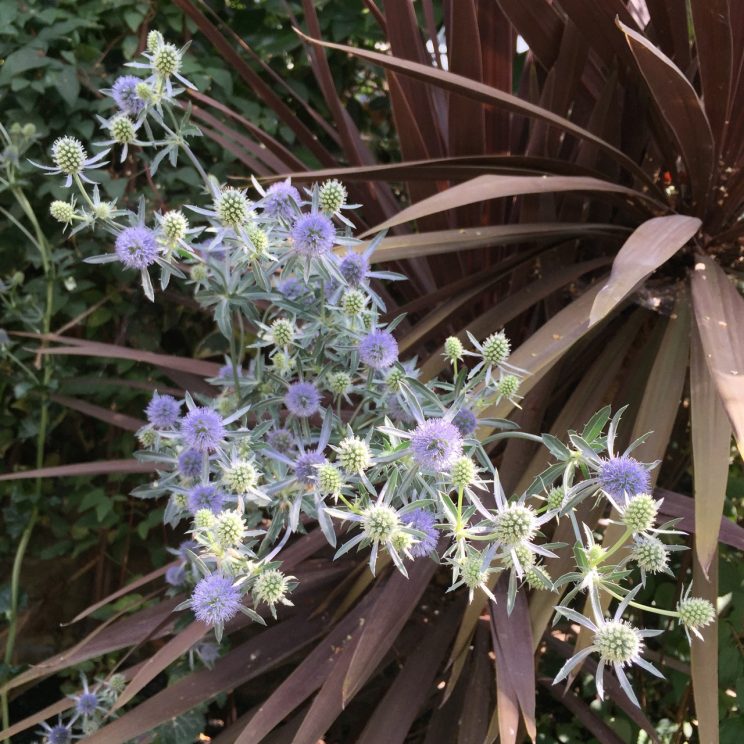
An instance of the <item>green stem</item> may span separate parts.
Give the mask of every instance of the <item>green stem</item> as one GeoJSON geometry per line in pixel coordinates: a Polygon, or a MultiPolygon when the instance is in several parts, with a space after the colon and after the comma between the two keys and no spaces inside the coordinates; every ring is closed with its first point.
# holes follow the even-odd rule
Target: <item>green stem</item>
{"type": "MultiPolygon", "coordinates": [[[[629,601],[628,605],[638,609],[673,618],[679,618],[680,616],[677,611],[665,610],[633,601],[629,601]]],[[[623,602],[623,597],[603,586],[602,589],[615,598],[623,602]]]]}
{"type": "Polygon", "coordinates": [[[608,558],[614,554],[626,544],[627,540],[632,534],[632,530],[626,529],[622,536],[618,540],[612,547],[608,549],[606,553],[602,557],[600,563],[606,562],[608,558]]]}

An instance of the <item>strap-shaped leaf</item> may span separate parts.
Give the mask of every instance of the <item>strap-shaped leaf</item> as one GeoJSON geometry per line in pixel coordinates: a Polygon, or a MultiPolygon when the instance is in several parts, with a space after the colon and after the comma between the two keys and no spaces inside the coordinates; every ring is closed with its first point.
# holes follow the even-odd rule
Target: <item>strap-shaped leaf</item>
{"type": "Polygon", "coordinates": [[[651,219],[641,224],[626,241],[615,258],[609,280],[596,297],[590,315],[590,321],[592,325],[602,319],[656,269],[672,257],[699,229],[701,222],[698,218],[681,215],[669,215],[651,219]]]}
{"type": "Polygon", "coordinates": [[[696,529],[695,546],[698,560],[706,575],[717,548],[729,469],[731,427],[705,360],[704,353],[697,328],[693,327],[691,335],[690,385],[691,397],[691,433],[693,449],[696,529]]]}
{"type": "Polygon", "coordinates": [[[655,103],[672,134],[687,168],[696,212],[702,215],[707,201],[715,163],[714,143],[710,125],[701,102],[693,87],[679,68],[643,36],[617,20],[617,25],[625,35],[634,58],[655,103]]]}
{"type": "Polygon", "coordinates": [[[700,257],[696,263],[692,278],[692,295],[696,322],[699,330],[706,361],[724,407],[732,425],[740,453],[744,456],[744,334],[741,329],[744,316],[744,300],[722,269],[710,257],[700,257]]]}
{"type": "Polygon", "coordinates": [[[591,177],[579,176],[511,176],[486,174],[454,186],[430,197],[422,200],[401,211],[395,216],[369,230],[362,237],[402,224],[463,206],[499,198],[528,194],[539,194],[576,191],[618,193],[644,200],[649,197],[637,191],[618,184],[591,177]]]}

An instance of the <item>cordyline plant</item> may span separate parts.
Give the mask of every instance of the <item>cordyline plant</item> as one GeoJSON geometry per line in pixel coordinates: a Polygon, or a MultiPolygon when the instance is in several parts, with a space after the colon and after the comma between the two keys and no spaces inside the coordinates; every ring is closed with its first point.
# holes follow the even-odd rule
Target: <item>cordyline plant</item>
{"type": "MultiPolygon", "coordinates": [[[[573,0],[421,1],[420,10],[405,0],[359,3],[377,20],[387,53],[321,42],[321,25],[312,2],[302,1],[304,18],[289,20],[305,28],[308,55],[338,132],[338,149],[323,149],[310,130],[318,112],[289,119],[260,75],[272,72],[253,52],[250,38],[238,38],[202,0],[175,0],[211,42],[292,130],[309,153],[300,169],[286,161],[275,172],[298,179],[343,178],[364,202],[367,224],[396,229],[415,219],[419,232],[386,239],[387,257],[413,259],[407,308],[414,315],[400,348],[421,354],[423,380],[441,372],[445,365],[429,342],[443,343],[448,331],[464,341],[466,328],[479,335],[505,325],[518,345],[512,361],[530,373],[521,388],[526,410],[519,419],[557,434],[607,401],[632,401],[632,439],[653,428],[655,435],[639,447],[638,456],[664,462],[663,484],[675,489],[693,464],[694,502],[668,491],[662,508],[670,516],[695,517],[694,571],[698,588],[712,601],[717,597],[717,545],[720,538],[742,549],[743,542],[726,538],[721,522],[733,429],[740,453],[744,450],[744,337],[737,331],[744,309],[740,292],[744,149],[744,5],[730,0],[671,2],[656,0],[573,0]],[[337,94],[331,74],[333,55],[346,54],[384,68],[402,163],[378,165],[337,94]],[[399,214],[390,206],[388,186],[402,183],[413,205],[399,214]],[[517,34],[529,46],[520,70],[514,65],[517,34]],[[689,424],[691,447],[668,446],[686,438],[689,424]],[[612,261],[611,274],[599,273],[612,261]]],[[[717,630],[709,629],[705,646],[692,646],[691,677],[701,741],[718,738],[717,630]]],[[[233,111],[222,121],[214,102],[196,96],[210,135],[229,140],[236,150],[260,156],[259,141],[281,159],[280,143],[257,139],[233,111]]],[[[543,466],[533,442],[513,439],[506,446],[500,469],[502,482],[519,493],[543,466]]],[[[498,690],[504,703],[498,723],[502,739],[512,740],[518,709],[534,692],[531,682],[498,690]]],[[[544,636],[552,609],[539,595],[528,606],[535,645],[544,636]]],[[[605,733],[587,710],[581,720],[601,738],[605,733]]],[[[505,400],[491,413],[507,417],[513,404],[505,400]]],[[[610,525],[605,540],[611,544],[622,532],[610,525]]],[[[460,657],[450,681],[460,677],[465,660],[460,657]]],[[[670,715],[682,721],[686,702],[670,715]]],[[[453,710],[461,715],[465,703],[452,701],[453,710]]],[[[469,641],[476,621],[461,631],[469,641]]]]}
{"type": "MultiPolygon", "coordinates": [[[[176,100],[192,84],[180,74],[184,52],[154,31],[148,35],[145,62],[130,64],[144,74],[120,76],[108,92],[117,110],[101,123],[108,134],[92,157],[77,139],[63,135],[52,144],[50,174],[63,176],[71,199],[51,203],[50,212],[72,232],[96,229],[113,250],[86,260],[136,272],[149,299],[174,277],[189,283],[230,344],[230,357],[209,381],[218,394],[154,395],[148,406],[137,458],[156,469],[156,479],[134,491],[141,498],[166,498],[165,522],[189,533],[164,573],[170,599],[140,612],[135,644],[165,632],[174,636],[147,662],[82,689],[39,734],[50,744],[64,744],[81,733],[90,741],[128,741],[271,668],[322,635],[323,640],[240,727],[237,742],[259,742],[320,687],[314,701],[298,716],[293,742],[316,742],[380,664],[439,566],[448,573],[451,596],[428,620],[432,627],[387,693],[417,700],[410,684],[432,683],[457,626],[458,590],[470,600],[463,624],[476,624],[484,600],[489,602],[498,668],[517,659],[506,644],[513,635],[524,652],[525,615],[527,590],[545,595],[558,623],[562,617],[589,631],[586,644],[561,667],[552,684],[562,681],[594,655],[597,694],[603,698],[609,685],[633,716],[638,701],[625,671],[633,665],[662,677],[646,657],[646,639],[663,631],[638,627],[638,611],[674,618],[696,637],[716,619],[713,604],[687,590],[674,609],[641,604],[635,600],[648,575],[669,571],[670,553],[685,547],[663,539],[681,535],[675,520],[659,523],[662,502],[651,495],[651,471],[659,464],[635,458],[646,434],[621,451],[617,441],[621,414],[603,406],[580,431],[569,430],[567,444],[552,434],[530,435],[492,411],[517,404],[529,378],[512,357],[508,336],[494,329],[483,339],[447,337],[441,355],[452,372],[423,382],[415,359],[402,363],[395,332],[403,317],[384,322],[385,303],[369,282],[402,279],[402,275],[371,269],[383,234],[364,244],[353,236],[346,187],[334,179],[300,192],[288,179],[265,189],[254,180],[255,195],[212,179],[188,143],[200,133],[176,100]],[[203,178],[203,190],[188,204],[160,212],[140,200],[136,213],[100,199],[93,171],[132,146],[147,155],[152,176],[166,159],[174,166],[184,157],[203,178]],[[514,438],[543,444],[554,461],[513,496],[506,493],[489,452],[493,444],[514,438]],[[120,713],[148,682],[190,650],[191,672],[160,693],[120,713]],[[217,643],[254,622],[269,627],[226,653],[203,639],[213,630],[217,643]],[[361,553],[370,571],[360,574],[354,562],[325,563],[314,571],[307,561],[326,542],[335,560],[361,553]],[[330,581],[348,580],[349,592],[322,596],[330,581]],[[178,631],[171,611],[188,610],[194,619],[178,631]],[[611,514],[604,542],[598,543],[597,518],[611,514]],[[571,566],[554,551],[568,546],[571,566]]],[[[387,741],[384,731],[395,723],[405,736],[419,710],[415,704],[389,718],[383,704],[368,722],[361,740],[387,741]]],[[[40,673],[122,646],[121,627],[97,645],[84,642],[40,673]]],[[[534,713],[520,696],[527,731],[534,739],[534,713]]],[[[10,684],[16,686],[40,675],[33,669],[10,684]]]]}

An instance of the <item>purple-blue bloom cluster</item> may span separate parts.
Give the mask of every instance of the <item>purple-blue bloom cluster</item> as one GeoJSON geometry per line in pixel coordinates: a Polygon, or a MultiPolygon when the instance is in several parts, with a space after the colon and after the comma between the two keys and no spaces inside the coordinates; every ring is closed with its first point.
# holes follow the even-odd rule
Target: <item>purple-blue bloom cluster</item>
{"type": "Polygon", "coordinates": [[[316,465],[321,465],[327,462],[326,458],[321,452],[313,451],[309,451],[300,455],[297,459],[294,466],[295,475],[299,481],[306,484],[310,484],[317,472],[316,465]]]}
{"type": "Polygon", "coordinates": [[[340,259],[339,264],[339,271],[350,286],[357,286],[363,282],[366,277],[369,270],[369,263],[367,259],[363,254],[351,251],[340,259]]]}
{"type": "Polygon", "coordinates": [[[280,453],[285,453],[294,449],[296,445],[294,434],[287,429],[281,428],[269,432],[267,435],[267,442],[271,448],[280,453]]]}
{"type": "Polygon", "coordinates": [[[156,428],[167,428],[172,426],[179,420],[181,403],[169,395],[160,395],[156,392],[152,398],[146,409],[146,415],[149,422],[156,428]]]}
{"type": "Polygon", "coordinates": [[[116,104],[121,111],[132,116],[137,116],[143,109],[146,103],[136,94],[136,87],[142,80],[132,75],[125,75],[117,78],[113,85],[111,93],[116,104]]]}
{"type": "Polygon", "coordinates": [[[191,489],[188,494],[187,505],[192,514],[202,509],[208,509],[216,514],[222,510],[224,499],[224,494],[214,486],[207,484],[200,484],[191,489]]]}
{"type": "Polygon", "coordinates": [[[452,422],[463,437],[467,437],[473,434],[477,428],[477,420],[475,415],[470,410],[463,408],[453,417],[452,422]]]}
{"type": "Polygon", "coordinates": [[[648,492],[650,485],[650,475],[645,466],[633,457],[623,455],[602,461],[598,475],[600,486],[613,499],[618,500],[638,494],[648,492]]]}
{"type": "Polygon", "coordinates": [[[143,269],[153,264],[157,257],[159,249],[155,233],[147,227],[139,225],[126,228],[117,236],[115,243],[115,252],[120,262],[130,269],[143,269]]]}
{"type": "Polygon", "coordinates": [[[330,219],[319,213],[311,213],[300,217],[295,223],[291,231],[291,235],[296,253],[308,257],[320,257],[328,254],[334,244],[336,233],[334,226],[330,219]]]}
{"type": "Polygon", "coordinates": [[[284,398],[284,402],[288,410],[297,417],[307,417],[311,416],[318,411],[320,407],[321,395],[315,385],[309,382],[297,382],[290,385],[288,390],[284,398]]]}
{"type": "Polygon", "coordinates": [[[263,200],[263,210],[264,214],[270,217],[288,221],[294,218],[297,214],[301,198],[298,190],[287,181],[283,181],[274,184],[269,187],[263,200]]]}
{"type": "Polygon", "coordinates": [[[58,724],[48,729],[46,733],[46,740],[47,744],[69,744],[72,740],[72,734],[68,725],[58,724]]]}
{"type": "Polygon", "coordinates": [[[180,454],[178,460],[178,468],[181,475],[187,478],[197,478],[201,473],[204,460],[203,453],[195,449],[187,449],[180,454]]]}
{"type": "Polygon", "coordinates": [[[185,583],[186,576],[185,567],[182,565],[176,565],[174,566],[170,566],[166,571],[165,576],[165,580],[170,586],[179,587],[185,583]]]}
{"type": "Polygon", "coordinates": [[[220,447],[225,437],[225,428],[221,416],[215,411],[206,407],[199,407],[188,412],[181,421],[181,431],[184,439],[189,447],[203,452],[216,450],[220,447]]]}
{"type": "Polygon", "coordinates": [[[402,516],[402,523],[425,534],[409,551],[412,557],[417,558],[429,555],[436,547],[438,542],[439,534],[435,527],[436,519],[434,514],[423,509],[416,509],[402,516]]]}
{"type": "Polygon", "coordinates": [[[425,470],[439,472],[446,470],[456,459],[462,455],[463,445],[461,435],[455,425],[443,419],[428,419],[415,428],[411,437],[411,447],[414,459],[419,466],[425,470]]]}
{"type": "Polygon", "coordinates": [[[362,339],[359,345],[359,353],[361,361],[365,364],[374,369],[385,369],[393,365],[398,360],[398,346],[397,342],[390,332],[378,329],[371,332],[362,339]]]}
{"type": "Polygon", "coordinates": [[[202,622],[211,626],[222,625],[231,619],[239,612],[241,605],[241,593],[229,579],[217,574],[213,574],[202,579],[195,587],[191,599],[191,606],[197,619],[202,622]]]}
{"type": "Polygon", "coordinates": [[[77,714],[87,717],[94,714],[98,706],[98,697],[95,692],[87,691],[80,694],[76,701],[75,709],[77,714]]]}

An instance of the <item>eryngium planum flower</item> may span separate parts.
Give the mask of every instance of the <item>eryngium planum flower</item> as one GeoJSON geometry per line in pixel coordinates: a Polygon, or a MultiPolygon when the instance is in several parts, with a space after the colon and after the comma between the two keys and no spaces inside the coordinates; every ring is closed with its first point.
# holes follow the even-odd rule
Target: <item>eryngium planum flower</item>
{"type": "Polygon", "coordinates": [[[133,226],[124,229],[117,237],[115,243],[115,252],[120,262],[130,269],[142,269],[146,268],[154,263],[158,254],[158,245],[155,234],[152,230],[143,226],[133,226]]]}
{"type": "Polygon", "coordinates": [[[634,458],[624,455],[602,461],[598,476],[601,488],[611,497],[616,500],[622,499],[626,496],[630,497],[640,493],[644,493],[648,491],[650,483],[650,477],[646,468],[634,458]]]}
{"type": "Polygon", "coordinates": [[[197,619],[211,626],[223,625],[234,617],[240,609],[241,603],[241,596],[240,592],[229,579],[217,574],[213,574],[202,579],[195,587],[191,599],[191,606],[197,619]]]}
{"type": "Polygon", "coordinates": [[[297,215],[301,197],[296,188],[286,181],[282,181],[274,184],[269,187],[263,200],[263,213],[270,217],[289,221],[297,215]]]}
{"type": "Polygon", "coordinates": [[[294,249],[298,254],[308,257],[319,257],[327,254],[333,246],[336,235],[333,223],[324,215],[316,213],[300,216],[292,228],[291,234],[294,244],[294,249]]]}
{"type": "Polygon", "coordinates": [[[203,452],[217,449],[223,442],[225,435],[225,428],[221,416],[214,410],[204,407],[199,407],[188,412],[181,421],[181,432],[186,443],[192,448],[203,452]]]}
{"type": "Polygon", "coordinates": [[[200,509],[207,509],[216,514],[221,511],[224,501],[224,495],[214,486],[206,484],[200,484],[190,490],[188,496],[188,507],[192,514],[196,514],[200,509]]]}
{"type": "Polygon", "coordinates": [[[297,417],[307,417],[311,416],[319,410],[320,406],[321,397],[319,392],[315,385],[309,382],[297,382],[290,385],[288,390],[284,398],[284,402],[288,410],[297,417]]]}
{"type": "Polygon", "coordinates": [[[146,415],[149,422],[156,428],[167,428],[174,425],[178,421],[180,414],[180,404],[176,399],[169,395],[160,395],[155,393],[152,398],[146,409],[146,415]]]}
{"type": "Polygon", "coordinates": [[[439,536],[435,526],[436,519],[434,514],[423,509],[416,509],[403,515],[401,519],[404,525],[410,527],[423,533],[423,537],[417,537],[418,541],[411,547],[409,551],[412,557],[417,558],[427,556],[436,548],[439,536]]]}
{"type": "Polygon", "coordinates": [[[370,367],[374,369],[385,369],[393,365],[398,360],[398,345],[392,334],[387,331],[378,329],[371,332],[362,339],[359,346],[359,355],[362,362],[370,367]]]}
{"type": "Polygon", "coordinates": [[[145,102],[137,95],[136,89],[141,80],[135,76],[129,75],[125,75],[116,79],[111,92],[114,100],[119,109],[123,112],[135,116],[139,114],[145,106],[145,102]]]}
{"type": "Polygon", "coordinates": [[[447,470],[462,453],[463,445],[460,433],[455,425],[443,419],[428,419],[418,426],[413,432],[411,439],[411,448],[415,462],[425,470],[439,472],[447,470]]]}

